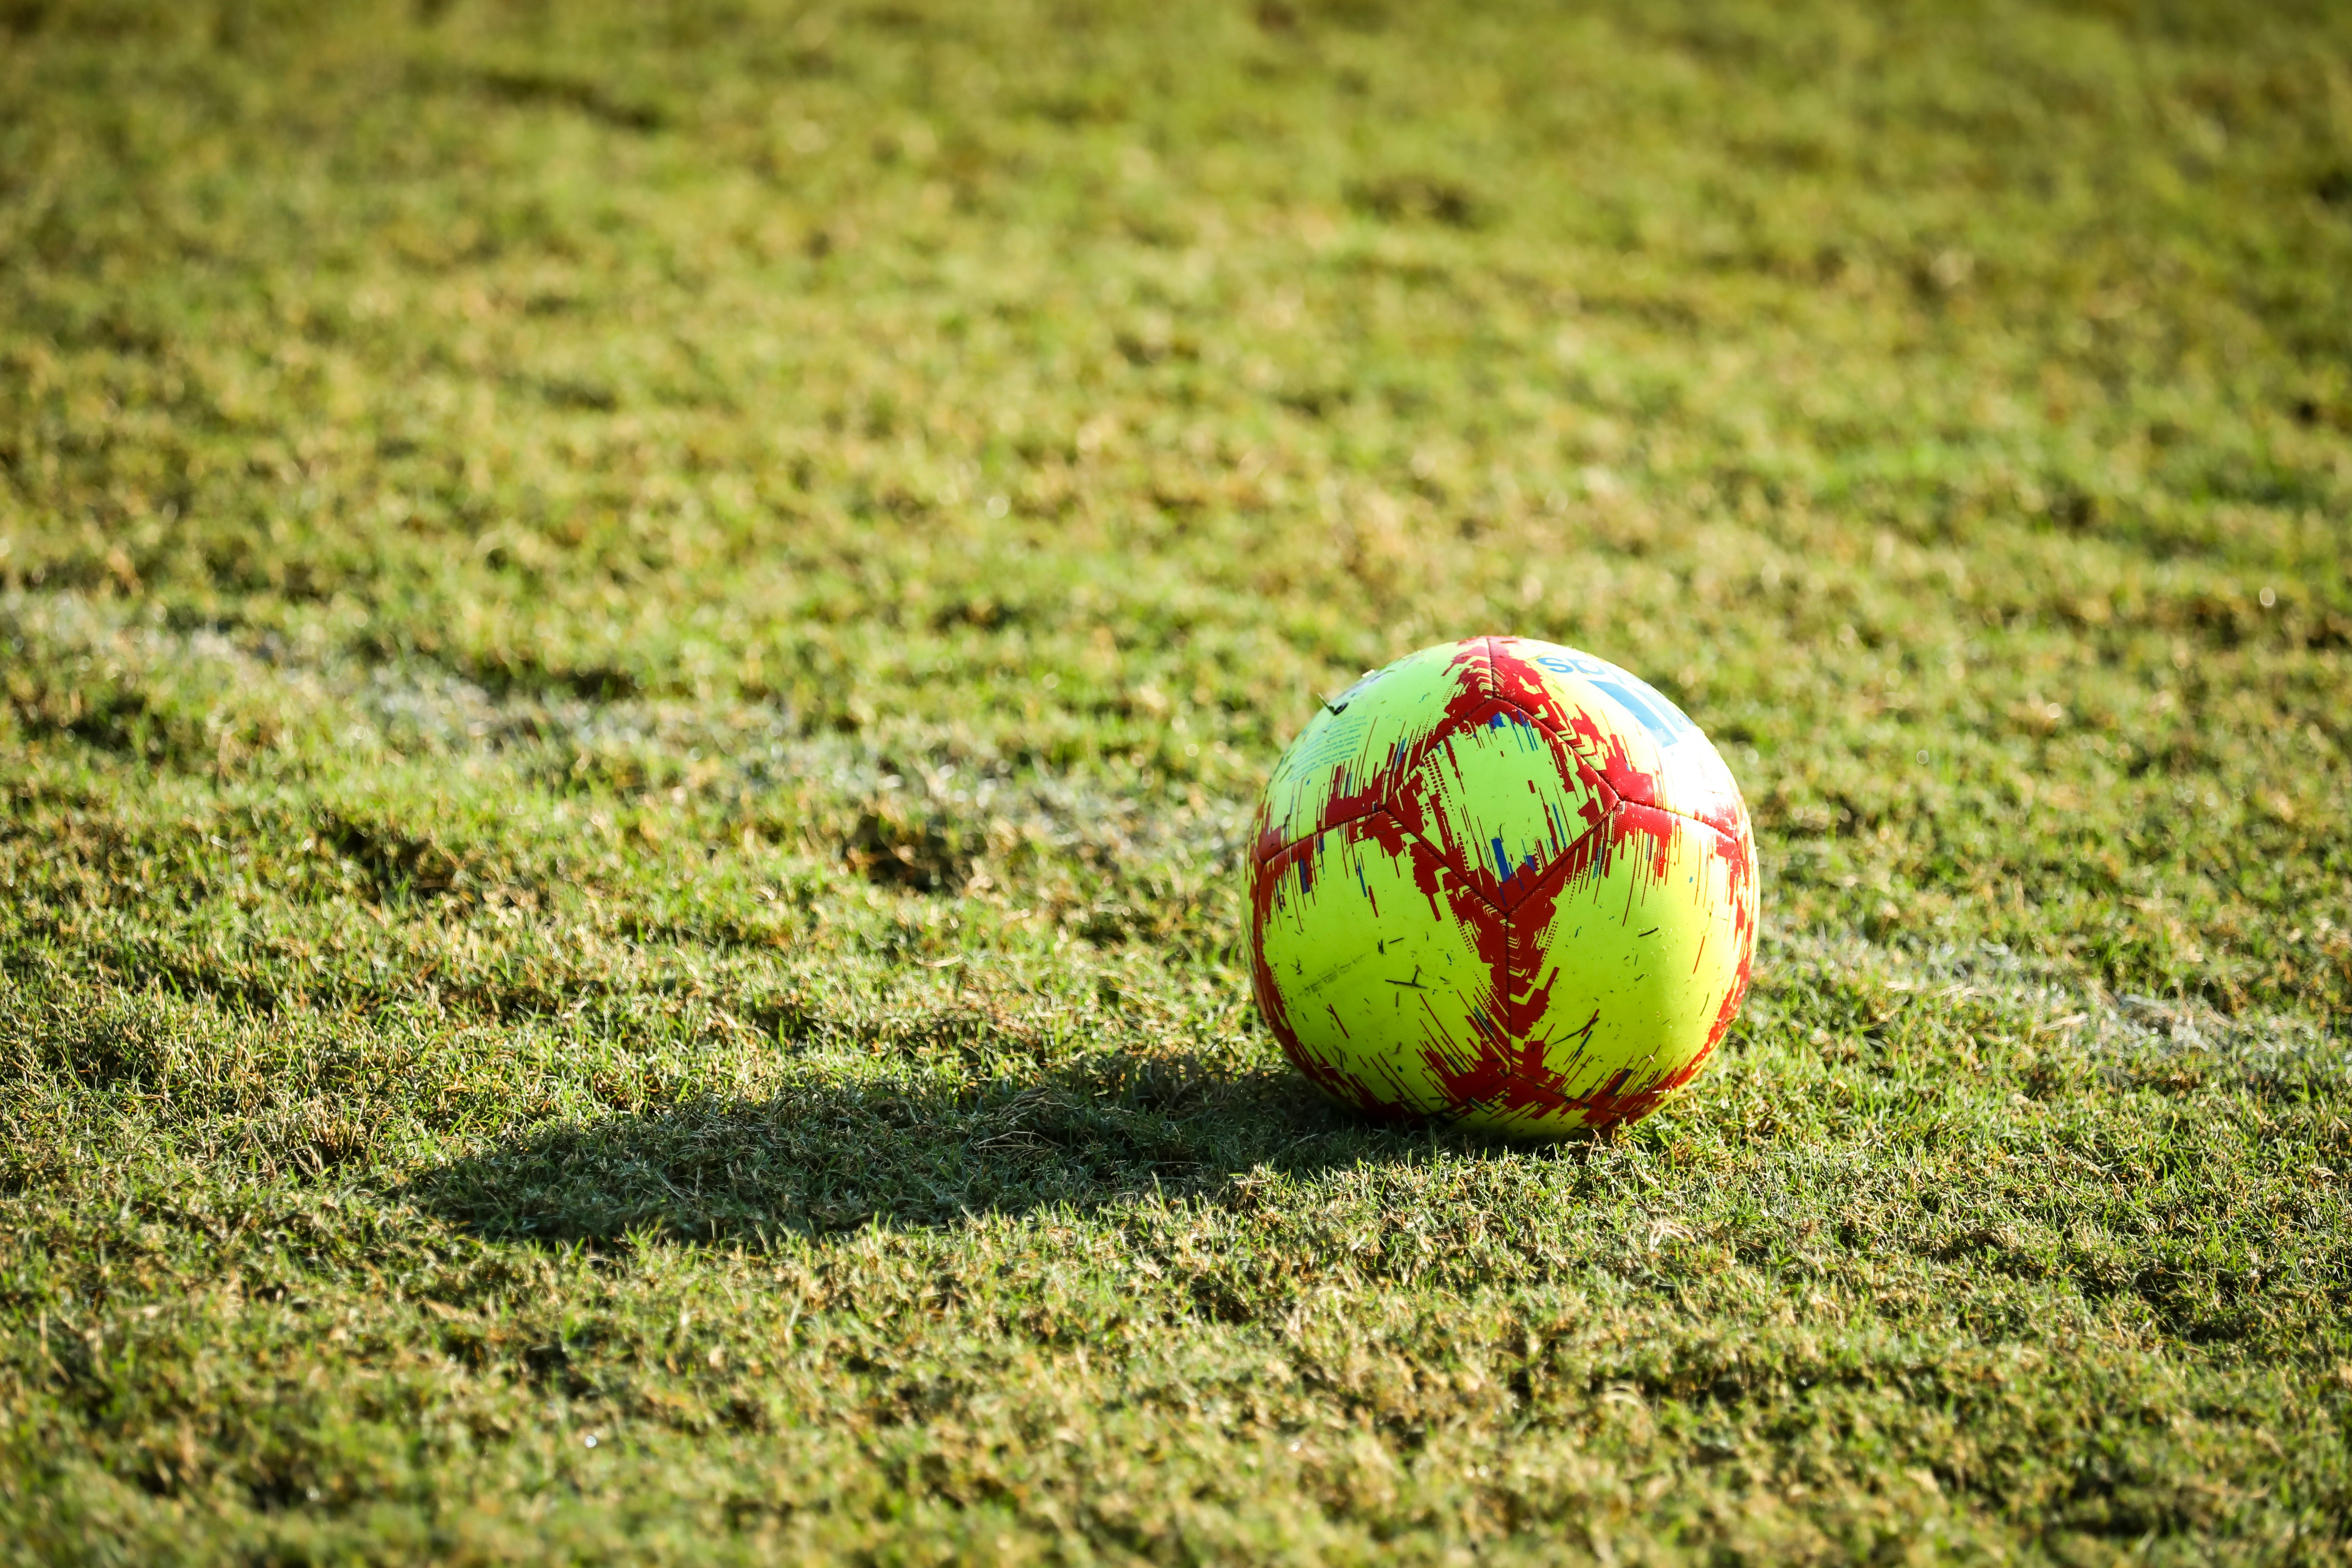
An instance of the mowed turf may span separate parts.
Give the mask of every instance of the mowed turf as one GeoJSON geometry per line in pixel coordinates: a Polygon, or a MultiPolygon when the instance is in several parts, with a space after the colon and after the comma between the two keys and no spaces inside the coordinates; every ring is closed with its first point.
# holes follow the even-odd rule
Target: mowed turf
{"type": "Polygon", "coordinates": [[[2332,5],[1102,4],[16,4],[0,28],[0,1562],[32,1563],[1905,1561],[2343,1562],[2352,1552],[2352,12],[2332,5]],[[1765,929],[1748,1011],[1691,1093],[1611,1142],[1526,1149],[1361,1123],[1320,1104],[1254,1019],[1242,948],[1249,812],[1273,759],[1323,695],[1419,645],[1503,630],[1572,643],[1643,673],[1706,727],[1744,784],[1759,831],[1765,929]]]}

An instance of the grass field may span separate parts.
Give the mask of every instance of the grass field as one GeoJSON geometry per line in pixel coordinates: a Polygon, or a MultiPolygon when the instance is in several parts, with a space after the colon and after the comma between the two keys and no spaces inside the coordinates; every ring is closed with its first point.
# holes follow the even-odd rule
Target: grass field
{"type": "Polygon", "coordinates": [[[0,39],[0,1563],[1806,1562],[2352,1560],[2352,10],[2331,5],[1167,4],[5,3],[0,39]],[[1505,630],[1570,642],[1643,672],[1717,739],[1759,822],[1765,927],[1748,1013],[1689,1094],[1611,1141],[1529,1149],[1365,1125],[1319,1103],[1254,1018],[1241,949],[1248,819],[1265,771],[1324,693],[1424,643],[1505,630]]]}

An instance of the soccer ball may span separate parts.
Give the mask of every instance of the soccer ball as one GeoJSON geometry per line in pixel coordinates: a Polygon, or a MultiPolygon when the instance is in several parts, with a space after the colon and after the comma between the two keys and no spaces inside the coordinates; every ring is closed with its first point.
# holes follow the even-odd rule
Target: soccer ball
{"type": "Polygon", "coordinates": [[[1251,870],[1251,945],[1255,994],[1265,1020],[1299,1069],[1334,1099],[1381,1118],[1425,1117],[1496,1132],[1541,1136],[1633,1121],[1692,1079],[1734,1020],[1748,987],[1758,912],[1755,853],[1748,813],[1727,768],[1706,737],[1670,700],[1622,668],[1564,646],[1495,636],[1423,649],[1366,677],[1325,705],[1279,760],[1260,805],[1251,870]]]}

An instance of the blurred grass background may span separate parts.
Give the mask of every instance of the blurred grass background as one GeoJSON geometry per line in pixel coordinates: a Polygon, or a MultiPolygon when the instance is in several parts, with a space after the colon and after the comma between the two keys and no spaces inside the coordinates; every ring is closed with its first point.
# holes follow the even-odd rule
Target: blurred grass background
{"type": "Polygon", "coordinates": [[[11,3],[0,26],[0,1551],[18,1561],[1003,1560],[1898,1558],[2341,1560],[2352,1521],[2343,1014],[2352,1004],[2352,17],[2328,5],[665,5],[11,3]],[[1759,822],[1767,931],[1749,1015],[1691,1097],[1612,1144],[1543,1153],[1366,1129],[1318,1106],[1253,1022],[1237,952],[1245,824],[1265,770],[1322,693],[1418,645],[1504,629],[1575,643],[1654,680],[1726,751],[1759,822]]]}

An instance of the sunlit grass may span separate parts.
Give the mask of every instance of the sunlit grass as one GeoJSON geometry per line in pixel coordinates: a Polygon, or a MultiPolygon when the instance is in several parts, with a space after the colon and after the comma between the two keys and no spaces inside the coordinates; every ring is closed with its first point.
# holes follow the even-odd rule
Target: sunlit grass
{"type": "Polygon", "coordinates": [[[2347,1232],[2352,455],[2352,34],[2324,8],[1417,7],[1364,0],[1213,6],[142,6],[0,5],[0,1557],[32,1562],[1381,1559],[2341,1558],[2352,1504],[2347,1232]],[[1693,713],[1732,762],[1759,825],[1766,928],[1749,1012],[1691,1095],[1611,1143],[1533,1151],[1362,1126],[1318,1103],[1253,1019],[1240,954],[1240,860],[1258,784],[1318,697],[1418,645],[1504,629],[1572,642],[1642,672],[1693,713]]]}

